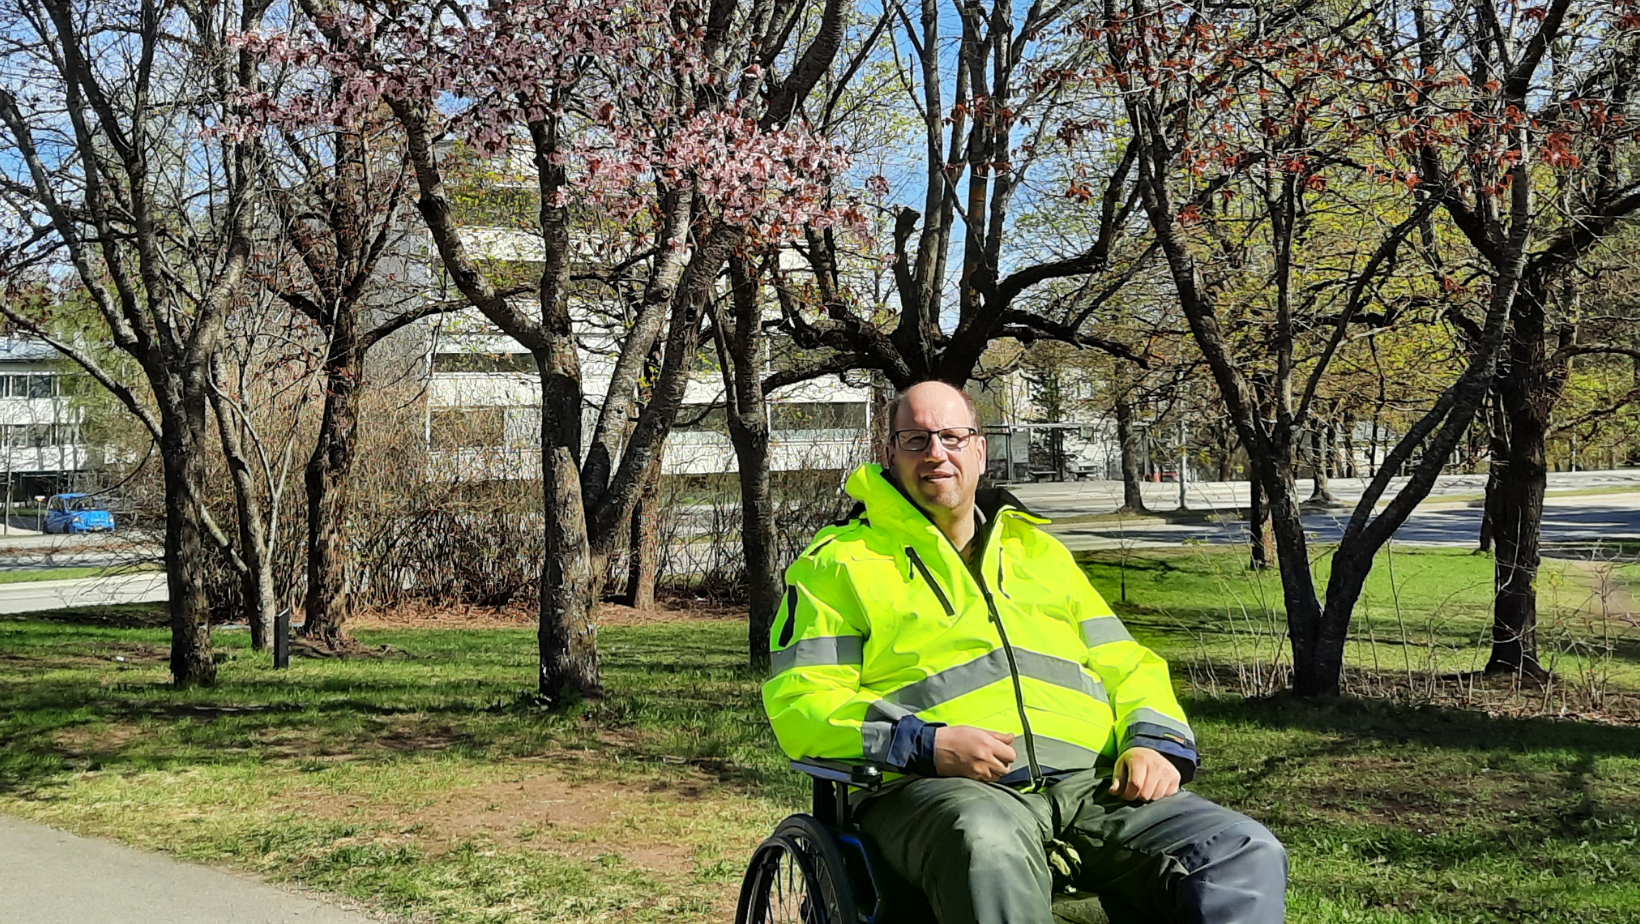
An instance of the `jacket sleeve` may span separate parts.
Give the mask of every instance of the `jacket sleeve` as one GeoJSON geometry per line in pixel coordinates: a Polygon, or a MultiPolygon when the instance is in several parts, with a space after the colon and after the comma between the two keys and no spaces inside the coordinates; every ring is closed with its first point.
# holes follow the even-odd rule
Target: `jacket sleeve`
{"type": "Polygon", "coordinates": [[[782,749],[792,758],[813,757],[850,758],[886,756],[888,742],[892,737],[892,715],[874,715],[875,696],[860,691],[862,653],[870,629],[851,580],[840,563],[808,553],[796,560],[787,571],[786,593],[771,630],[771,675],[762,687],[763,701],[782,749]]]}
{"type": "Polygon", "coordinates": [[[1119,752],[1135,746],[1149,747],[1165,755],[1179,768],[1184,781],[1189,782],[1200,761],[1194,736],[1174,693],[1166,661],[1135,640],[1087,578],[1073,563],[1076,604],[1083,642],[1087,645],[1085,665],[1099,676],[1112,701],[1119,752]]]}

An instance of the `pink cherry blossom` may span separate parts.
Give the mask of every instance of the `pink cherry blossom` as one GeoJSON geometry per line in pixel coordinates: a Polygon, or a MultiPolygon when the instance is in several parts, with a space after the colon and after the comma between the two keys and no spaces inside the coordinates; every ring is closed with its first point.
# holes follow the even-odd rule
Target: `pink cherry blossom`
{"type": "Polygon", "coordinates": [[[560,142],[545,156],[569,177],[552,204],[586,203],[619,222],[635,222],[656,200],[657,187],[690,191],[706,204],[705,214],[765,237],[799,233],[804,224],[845,221],[859,210],[833,203],[832,184],[850,166],[846,153],[805,126],[763,127],[756,102],[701,91],[761,75],[756,65],[731,75],[703,56],[703,7],[683,0],[459,0],[455,16],[448,5],[418,0],[379,11],[357,6],[322,23],[276,33],[238,35],[235,42],[284,74],[280,96],[247,96],[240,101],[248,123],[296,129],[356,126],[388,99],[419,102],[483,155],[494,157],[529,143],[528,125],[553,123],[560,142]]]}

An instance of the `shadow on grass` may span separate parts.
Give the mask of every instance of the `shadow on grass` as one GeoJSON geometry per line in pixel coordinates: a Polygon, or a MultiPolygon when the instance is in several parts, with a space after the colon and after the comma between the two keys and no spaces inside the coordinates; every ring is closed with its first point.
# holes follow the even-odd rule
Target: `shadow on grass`
{"type": "Polygon", "coordinates": [[[1191,703],[1191,717],[1281,729],[1298,729],[1351,739],[1414,744],[1428,749],[1487,753],[1496,752],[1572,751],[1585,756],[1634,758],[1640,755],[1640,726],[1610,725],[1550,718],[1493,716],[1477,711],[1430,705],[1406,705],[1377,700],[1349,698],[1318,702],[1284,694],[1258,699],[1200,699],[1191,703]]]}
{"type": "Polygon", "coordinates": [[[83,606],[13,615],[0,615],[0,624],[28,622],[60,625],[126,629],[149,628],[163,628],[169,625],[167,604],[162,602],[83,606]]]}
{"type": "Polygon", "coordinates": [[[782,793],[791,788],[755,691],[760,680],[744,667],[742,624],[614,628],[603,633],[606,699],[554,713],[538,707],[525,685],[534,674],[534,639],[526,632],[423,631],[362,634],[414,648],[414,659],[348,659],[307,662],[287,673],[270,671],[263,656],[232,646],[215,688],[178,690],[164,682],[158,648],[139,663],[114,661],[135,641],[98,613],[81,613],[62,619],[0,621],[0,743],[0,792],[25,794],[84,771],[181,770],[188,767],[394,761],[435,752],[480,762],[569,753],[637,765],[686,765],[737,788],[782,793]]]}

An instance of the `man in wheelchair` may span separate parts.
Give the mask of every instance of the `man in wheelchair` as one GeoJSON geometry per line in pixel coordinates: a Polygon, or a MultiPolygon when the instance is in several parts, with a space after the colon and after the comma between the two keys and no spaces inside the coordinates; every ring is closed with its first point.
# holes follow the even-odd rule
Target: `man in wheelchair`
{"type": "Polygon", "coordinates": [[[858,793],[852,816],[890,870],[924,892],[940,924],[1050,924],[1054,887],[1096,892],[1110,909],[1142,921],[1266,924],[1283,920],[1287,865],[1284,848],[1262,824],[1181,789],[1198,766],[1196,747],[1161,658],[1134,641],[1060,543],[1005,491],[976,489],[987,457],[972,399],[944,382],[925,382],[907,390],[886,408],[891,433],[882,463],[853,472],[846,489],[859,503],[847,522],[823,530],[787,573],[787,593],[771,639],[773,670],[762,692],[778,740],[791,758],[865,758],[899,774],[873,792],[858,793]]]}

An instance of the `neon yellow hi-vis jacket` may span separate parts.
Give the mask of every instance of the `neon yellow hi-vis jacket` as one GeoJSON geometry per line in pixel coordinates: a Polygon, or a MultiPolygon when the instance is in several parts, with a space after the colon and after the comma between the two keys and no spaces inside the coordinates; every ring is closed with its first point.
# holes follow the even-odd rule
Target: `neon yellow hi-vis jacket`
{"type": "Polygon", "coordinates": [[[1112,765],[1119,751],[1139,744],[1168,754],[1189,775],[1197,762],[1193,735],[1175,698],[1164,660],[1134,640],[1059,542],[1037,527],[1047,521],[1027,513],[1005,491],[981,491],[977,502],[984,520],[975,541],[983,543],[971,564],[874,464],[852,472],[846,491],[863,505],[849,521],[823,530],[788,570],[786,596],[772,630],[772,675],[763,687],[764,702],[781,746],[790,757],[868,758],[913,772],[932,773],[932,729],[940,724],[974,726],[1017,735],[1012,779],[1040,784],[1045,774],[1112,765]]]}

